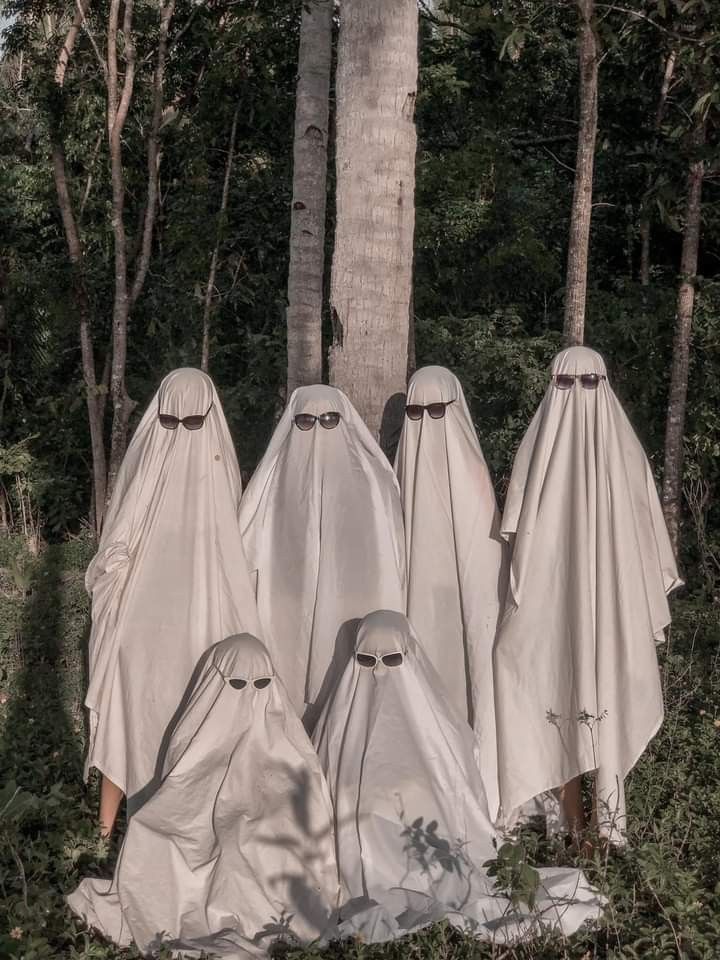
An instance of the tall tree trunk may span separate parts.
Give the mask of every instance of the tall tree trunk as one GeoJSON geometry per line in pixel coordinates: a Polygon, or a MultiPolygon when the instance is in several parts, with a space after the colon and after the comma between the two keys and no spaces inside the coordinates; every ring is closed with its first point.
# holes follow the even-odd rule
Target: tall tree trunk
{"type": "MultiPolygon", "coordinates": [[[[651,229],[650,212],[647,206],[647,194],[651,188],[653,179],[652,172],[649,172],[647,177],[645,202],[640,220],[639,231],[641,247],[640,254],[640,284],[645,287],[649,286],[650,280],[650,233],[651,229]]],[[[674,72],[677,54],[676,50],[672,48],[666,60],[660,94],[653,127],[656,136],[659,132],[665,113],[669,89],[674,72]]]]}
{"type": "Polygon", "coordinates": [[[333,341],[330,352],[330,381],[348,394],[373,434],[380,439],[393,434],[392,419],[400,414],[405,389],[408,357],[408,334],[413,254],[416,131],[414,121],[417,78],[417,33],[418,19],[417,0],[343,0],[338,51],[337,83],[336,188],[337,219],[330,294],[333,341]]]}
{"type": "Polygon", "coordinates": [[[564,338],[567,345],[583,344],[584,330],[590,230],[592,206],[594,155],[597,129],[598,75],[598,54],[593,22],[594,14],[594,0],[577,0],[579,19],[580,112],[574,188],[569,238],[566,281],[564,321],[564,338]]]}
{"type": "MultiPolygon", "coordinates": [[[[688,382],[689,358],[701,224],[701,198],[705,163],[694,154],[688,171],[686,209],[681,258],[680,279],[677,302],[676,322],[666,427],[664,473],[662,496],[663,509],[674,551],[678,553],[684,452],[683,441],[688,382]]],[[[705,122],[699,122],[691,137],[695,152],[705,143],[705,122]]]]}
{"type": "Polygon", "coordinates": [[[291,213],[287,321],[287,341],[288,361],[287,396],[298,386],[322,382],[322,315],[327,169],[329,94],[331,67],[333,0],[303,0],[298,63],[294,141],[293,195],[291,213]]]}

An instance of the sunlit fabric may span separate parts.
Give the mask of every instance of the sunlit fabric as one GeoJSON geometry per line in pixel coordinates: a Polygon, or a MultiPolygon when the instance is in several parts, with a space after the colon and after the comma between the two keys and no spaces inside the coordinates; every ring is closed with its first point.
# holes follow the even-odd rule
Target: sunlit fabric
{"type": "Polygon", "coordinates": [[[332,796],[335,812],[338,863],[345,904],[340,913],[339,934],[359,934],[364,941],[389,940],[443,918],[479,938],[503,941],[538,931],[540,922],[568,933],[599,914],[601,902],[580,871],[561,869],[542,870],[536,912],[512,908],[506,896],[500,894],[482,864],[496,857],[496,835],[489,818],[479,766],[478,742],[468,723],[452,705],[441,681],[403,615],[383,610],[367,615],[358,630],[356,647],[334,693],[319,718],[313,738],[332,796]],[[402,652],[402,661],[388,667],[381,658],[402,652]],[[374,658],[375,667],[364,666],[366,658],[374,658]]]}
{"type": "Polygon", "coordinates": [[[85,703],[90,713],[90,740],[86,768],[97,767],[128,795],[131,811],[134,797],[152,778],[162,735],[175,710],[199,655],[218,638],[245,630],[258,633],[257,611],[237,520],[241,481],[235,452],[217,393],[209,377],[197,369],[179,369],[166,376],[139,424],[120,470],[96,555],[87,571],[86,586],[92,597],[92,628],[89,647],[89,687],[85,703]],[[205,413],[213,405],[200,430],[166,429],[159,423],[159,413],[182,417],[205,413]]]}
{"type": "MultiPolygon", "coordinates": [[[[656,651],[670,617],[666,594],[680,583],[652,473],[643,449],[606,378],[594,389],[585,388],[578,379],[571,389],[557,389],[551,382],[516,456],[501,528],[512,548],[509,591],[495,653],[495,676],[501,804],[506,817],[531,798],[588,771],[597,771],[599,826],[606,835],[620,841],[625,817],[623,781],[663,722],[663,700],[656,651]]],[[[602,357],[590,349],[575,346],[558,354],[551,374],[607,373],[602,357]]]]}
{"type": "Polygon", "coordinates": [[[243,955],[257,947],[265,951],[276,937],[303,943],[320,935],[337,903],[338,889],[330,797],[315,753],[262,644],[252,636],[244,635],[221,640],[202,656],[158,756],[156,784],[138,811],[131,817],[113,880],[86,879],[68,899],[71,908],[94,928],[120,945],[136,944],[142,952],[155,949],[165,940],[173,947],[243,955]],[[240,688],[230,681],[246,680],[240,688]]]}
{"type": "Polygon", "coordinates": [[[492,650],[506,577],[505,546],[500,535],[500,520],[492,482],[459,380],[447,368],[432,366],[418,370],[409,383],[407,404],[447,403],[443,418],[433,419],[426,411],[420,420],[405,419],[396,460],[404,512],[408,577],[408,615],[427,655],[440,676],[456,710],[473,724],[479,737],[483,779],[492,813],[498,807],[492,650]]]}
{"type": "Polygon", "coordinates": [[[294,705],[311,728],[318,706],[346,663],[351,622],[380,606],[398,610],[405,610],[405,567],[402,516],[398,485],[391,466],[345,394],[335,388],[320,385],[298,388],[292,395],[265,454],[247,488],[241,504],[240,519],[248,562],[257,579],[257,602],[265,640],[294,705]],[[338,411],[342,417],[336,427],[327,430],[318,423],[310,430],[300,430],[293,422],[298,413],[318,415],[338,411]]]}

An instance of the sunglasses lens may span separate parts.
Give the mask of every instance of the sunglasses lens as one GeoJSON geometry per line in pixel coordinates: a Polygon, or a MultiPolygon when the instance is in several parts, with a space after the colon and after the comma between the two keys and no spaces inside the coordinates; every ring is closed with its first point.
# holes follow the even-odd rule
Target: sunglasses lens
{"type": "Polygon", "coordinates": [[[574,377],[569,375],[564,375],[560,374],[555,376],[554,381],[556,388],[563,390],[571,389],[574,384],[574,377]]]}
{"type": "Polygon", "coordinates": [[[163,414],[159,414],[159,420],[162,427],[169,430],[176,430],[180,422],[178,418],[172,415],[163,414]]]}
{"type": "Polygon", "coordinates": [[[326,429],[332,429],[338,426],[341,418],[339,412],[327,412],[322,414],[318,417],[321,426],[326,429]]]}
{"type": "Polygon", "coordinates": [[[270,676],[265,678],[261,678],[254,681],[254,686],[258,689],[262,689],[266,687],[272,682],[270,676]]]}
{"type": "Polygon", "coordinates": [[[446,404],[442,402],[430,403],[426,408],[430,417],[433,419],[440,419],[444,417],[446,408],[446,404]]]}
{"type": "Polygon", "coordinates": [[[299,414],[294,417],[294,422],[297,428],[303,431],[307,431],[313,428],[316,418],[313,414],[299,414]]]}
{"type": "Polygon", "coordinates": [[[600,381],[599,375],[594,373],[590,373],[588,374],[583,374],[580,378],[583,388],[593,390],[597,389],[600,381]]]}
{"type": "Polygon", "coordinates": [[[382,659],[383,664],[389,667],[395,667],[401,665],[403,661],[403,654],[399,652],[388,654],[383,656],[382,659]]]}
{"type": "Polygon", "coordinates": [[[357,661],[361,666],[366,667],[374,667],[376,663],[376,656],[359,653],[356,656],[357,661]]]}
{"type": "Polygon", "coordinates": [[[422,419],[424,409],[422,405],[411,404],[406,406],[406,414],[409,419],[416,421],[422,419]]]}
{"type": "Polygon", "coordinates": [[[192,431],[200,429],[204,425],[205,415],[191,415],[183,418],[182,422],[185,428],[192,431]]]}
{"type": "Polygon", "coordinates": [[[233,678],[229,680],[230,686],[238,690],[242,689],[247,686],[247,682],[245,679],[233,678]]]}

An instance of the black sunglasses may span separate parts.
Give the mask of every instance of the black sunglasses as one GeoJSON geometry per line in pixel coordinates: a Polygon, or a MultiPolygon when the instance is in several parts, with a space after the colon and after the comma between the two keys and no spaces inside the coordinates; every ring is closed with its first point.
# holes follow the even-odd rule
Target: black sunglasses
{"type": "MultiPolygon", "coordinates": [[[[238,678],[233,678],[228,681],[231,687],[239,690],[245,688],[248,682],[247,680],[238,678]]],[[[260,678],[253,681],[253,686],[258,689],[262,689],[268,686],[273,678],[267,677],[265,678],[260,678]]]]}
{"type": "Polygon", "coordinates": [[[408,418],[415,421],[421,420],[425,410],[432,419],[440,419],[444,417],[446,409],[455,400],[451,400],[446,402],[436,402],[425,405],[417,404],[410,404],[406,406],[405,411],[408,418]]]}
{"type": "Polygon", "coordinates": [[[176,430],[181,423],[188,430],[192,431],[200,429],[203,425],[206,418],[212,409],[214,401],[213,401],[205,414],[197,415],[191,415],[181,418],[168,414],[158,413],[158,418],[162,427],[168,430],[176,430]]]}
{"type": "Polygon", "coordinates": [[[328,430],[337,427],[341,418],[340,412],[330,411],[321,414],[317,416],[312,414],[304,413],[297,414],[293,419],[296,427],[303,431],[310,431],[314,426],[317,420],[323,428],[328,430]]]}
{"type": "MultiPolygon", "coordinates": [[[[385,666],[393,667],[401,665],[403,661],[403,654],[399,652],[383,655],[380,659],[385,666]]],[[[376,666],[378,662],[378,658],[374,655],[361,653],[356,653],[356,661],[362,666],[367,668],[371,668],[376,666]]]]}
{"type": "Polygon", "coordinates": [[[574,385],[576,380],[579,379],[583,388],[590,390],[596,390],[601,380],[605,380],[607,376],[594,373],[585,373],[572,375],[568,374],[558,374],[553,376],[553,383],[556,388],[562,390],[566,390],[571,389],[574,385]]]}

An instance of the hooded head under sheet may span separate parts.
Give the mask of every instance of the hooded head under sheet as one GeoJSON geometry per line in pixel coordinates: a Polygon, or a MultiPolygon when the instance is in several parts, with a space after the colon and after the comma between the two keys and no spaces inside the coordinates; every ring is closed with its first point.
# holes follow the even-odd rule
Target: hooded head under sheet
{"type": "Polygon", "coordinates": [[[229,937],[267,946],[275,933],[307,940],[318,936],[337,903],[338,886],[330,800],[316,756],[263,645],[251,635],[229,637],[208,650],[198,664],[158,763],[162,771],[157,789],[131,819],[113,881],[85,880],[69,899],[71,907],[91,925],[122,945],[134,941],[143,952],[164,939],[181,942],[189,950],[196,941],[211,952],[214,936],[223,944],[229,937]]]}
{"type": "Polygon", "coordinates": [[[492,482],[458,377],[443,367],[431,366],[418,370],[409,383],[406,415],[396,460],[404,512],[408,577],[408,615],[431,662],[440,675],[456,709],[474,725],[481,744],[483,774],[491,810],[497,808],[495,723],[492,672],[492,651],[500,605],[505,588],[504,545],[499,533],[500,522],[492,482]]]}
{"type": "Polygon", "coordinates": [[[177,369],[165,377],[134,434],[119,473],[97,552],[87,572],[86,585],[92,596],[93,623],[90,641],[89,686],[85,705],[89,708],[91,735],[86,767],[96,766],[131,798],[152,778],[161,737],[181,697],[197,659],[210,639],[246,629],[258,632],[256,607],[237,521],[241,482],[235,451],[214,385],[207,375],[196,369],[177,369]]]}
{"type": "MultiPolygon", "coordinates": [[[[338,864],[345,893],[355,900],[375,901],[368,911],[351,916],[342,929],[370,939],[387,939],[446,916],[462,927],[478,925],[479,936],[505,939],[518,933],[518,918],[481,865],[496,856],[495,833],[488,818],[475,735],[463,717],[454,710],[440,679],[413,634],[405,616],[383,609],[366,616],[358,631],[355,651],[319,720],[313,739],[329,784],[335,810],[338,864]]],[[[572,895],[580,888],[592,897],[578,871],[555,871],[549,884],[572,895]]],[[[597,901],[591,909],[584,905],[574,926],[597,911],[597,901]]]]}
{"type": "Polygon", "coordinates": [[[295,390],[241,502],[240,519],[250,570],[256,571],[259,614],[268,646],[298,712],[321,701],[343,666],[350,648],[342,643],[347,623],[380,606],[402,610],[405,605],[405,573],[402,516],[398,487],[392,468],[348,399],[336,388],[320,385],[295,390]]]}
{"type": "Polygon", "coordinates": [[[499,769],[502,805],[506,816],[540,792],[562,785],[583,772],[597,770],[601,827],[617,840],[624,818],[623,780],[663,721],[663,703],[655,647],[670,619],[666,594],[680,583],[650,467],[641,446],[608,381],[603,357],[586,347],[575,347],[562,351],[553,362],[548,389],[516,456],[501,529],[513,548],[507,603],[495,652],[499,769]]]}

